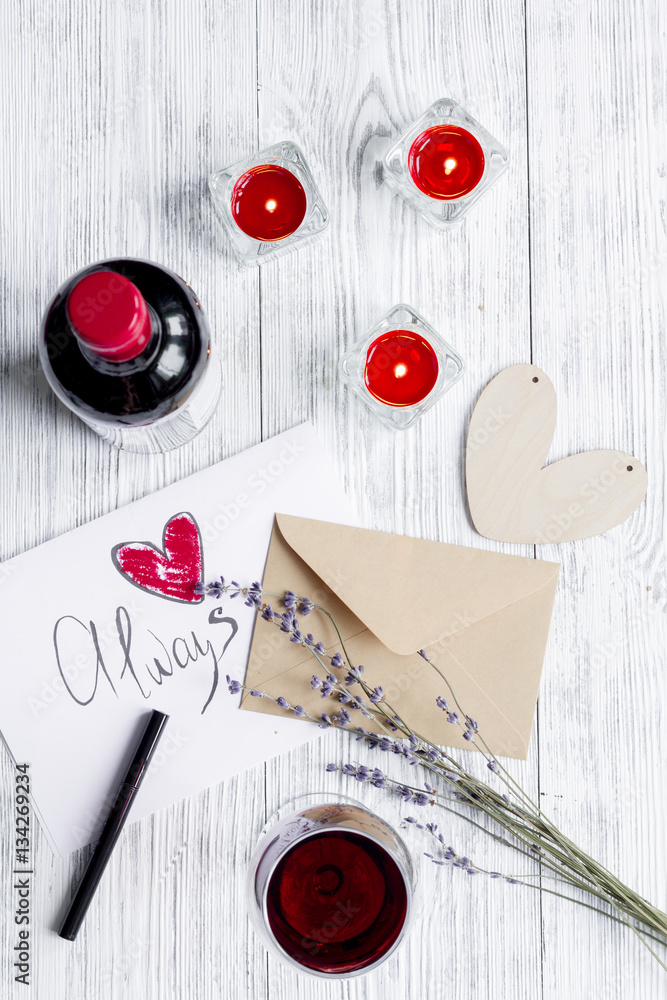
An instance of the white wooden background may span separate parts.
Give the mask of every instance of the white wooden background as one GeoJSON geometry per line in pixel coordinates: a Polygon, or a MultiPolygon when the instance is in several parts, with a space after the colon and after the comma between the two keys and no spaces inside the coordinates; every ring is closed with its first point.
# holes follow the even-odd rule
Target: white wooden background
{"type": "MultiPolygon", "coordinates": [[[[537,551],[563,565],[530,759],[512,768],[570,835],[658,905],[667,908],[665,770],[665,564],[662,544],[665,416],[666,118],[665,5],[659,0],[366,0],[362,3],[287,0],[7,0],[0,6],[1,558],[6,558],[311,417],[367,526],[489,548],[470,526],[463,488],[462,450],[469,413],[482,386],[505,365],[532,360],[548,371],[558,391],[559,422],[551,458],[593,446],[633,450],[650,470],[649,498],[631,519],[603,537],[537,551]],[[223,362],[226,383],[217,416],[201,437],[176,453],[149,459],[108,449],[54,401],[37,369],[35,347],[41,310],[61,280],[86,263],[119,253],[160,260],[191,280],[207,310],[223,362]],[[331,227],[316,244],[259,270],[239,267],[216,226],[207,192],[208,172],[284,137],[306,150],[331,211],[331,227]],[[439,233],[407,208],[382,183],[381,157],[401,129],[441,95],[459,99],[511,151],[509,172],[457,230],[439,233]],[[466,377],[413,431],[401,435],[388,432],[343,391],[336,369],[339,356],[389,306],[403,299],[415,305],[466,357],[466,377]]],[[[0,905],[2,933],[0,996],[44,1000],[317,1000],[442,1000],[446,998],[650,1000],[667,996],[667,978],[633,937],[583,910],[532,891],[421,864],[423,910],[405,947],[375,974],[341,985],[302,979],[269,958],[248,927],[243,894],[244,867],[264,818],[301,790],[352,788],[322,770],[328,759],[367,758],[337,733],[243,775],[128,829],[76,944],[63,943],[54,931],[87,853],[57,861],[37,834],[31,990],[12,984],[11,850],[13,772],[7,753],[1,753],[0,905]]],[[[442,824],[450,841],[486,867],[516,870],[510,853],[492,848],[453,819],[442,824]]],[[[397,823],[408,811],[375,790],[367,800],[397,823]]],[[[408,830],[416,855],[427,846],[408,830]]]]}

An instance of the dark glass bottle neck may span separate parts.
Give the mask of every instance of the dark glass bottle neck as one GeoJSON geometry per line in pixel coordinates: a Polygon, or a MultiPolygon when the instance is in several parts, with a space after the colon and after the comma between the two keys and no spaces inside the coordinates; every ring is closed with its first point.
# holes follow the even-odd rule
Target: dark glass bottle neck
{"type": "Polygon", "coordinates": [[[90,366],[102,374],[123,377],[145,370],[152,364],[159,351],[162,338],[161,324],[158,316],[151,306],[147,304],[148,311],[151,323],[151,336],[144,350],[138,355],[130,360],[115,362],[103,357],[82,342],[75,329],[72,330],[78,342],[81,353],[90,366]]]}

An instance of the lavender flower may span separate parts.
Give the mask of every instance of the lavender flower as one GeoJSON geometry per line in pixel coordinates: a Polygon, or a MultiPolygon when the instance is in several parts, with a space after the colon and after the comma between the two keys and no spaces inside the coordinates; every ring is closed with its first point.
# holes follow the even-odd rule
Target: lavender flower
{"type": "Polygon", "coordinates": [[[284,697],[281,696],[277,698],[276,703],[281,709],[289,709],[290,706],[284,697]]]}
{"type": "Polygon", "coordinates": [[[498,763],[492,759],[487,764],[488,769],[497,774],[500,770],[498,763]]]}
{"type": "Polygon", "coordinates": [[[340,668],[344,665],[344,661],[342,656],[340,652],[336,652],[331,659],[331,666],[336,669],[340,668]]]}
{"type": "Polygon", "coordinates": [[[383,687],[376,687],[372,693],[370,694],[369,698],[372,703],[376,704],[383,700],[384,696],[383,687]]]}
{"type": "Polygon", "coordinates": [[[260,611],[262,608],[262,597],[263,591],[260,583],[256,581],[247,590],[247,595],[244,604],[249,607],[254,607],[260,611]]]}
{"type": "Polygon", "coordinates": [[[441,696],[436,697],[436,705],[444,711],[449,711],[449,707],[448,702],[441,696]]]}
{"type": "Polygon", "coordinates": [[[229,693],[233,695],[238,694],[242,689],[242,685],[239,681],[231,679],[229,674],[226,677],[229,693]]]}
{"type": "Polygon", "coordinates": [[[283,598],[283,603],[285,608],[289,610],[293,610],[297,606],[298,598],[296,594],[292,591],[288,590],[285,594],[283,598]]]}
{"type": "Polygon", "coordinates": [[[250,693],[252,697],[256,697],[263,698],[264,696],[264,692],[258,691],[260,690],[253,689],[250,693]]]}

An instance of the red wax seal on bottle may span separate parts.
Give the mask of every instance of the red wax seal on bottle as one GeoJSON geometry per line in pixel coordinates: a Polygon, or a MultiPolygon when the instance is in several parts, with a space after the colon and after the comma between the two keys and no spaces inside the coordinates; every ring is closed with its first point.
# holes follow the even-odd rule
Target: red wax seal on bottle
{"type": "Polygon", "coordinates": [[[414,141],[409,151],[408,165],[411,176],[418,188],[431,198],[442,200],[454,200],[469,194],[482,179],[485,166],[484,151],[474,135],[462,127],[451,125],[438,125],[425,130],[414,141]]]}
{"type": "Polygon", "coordinates": [[[72,288],[67,300],[67,316],[80,343],[106,361],[119,363],[133,360],[142,353],[150,341],[152,330],[152,323],[146,302],[142,294],[134,283],[118,272],[109,270],[98,270],[86,275],[72,288]]]}

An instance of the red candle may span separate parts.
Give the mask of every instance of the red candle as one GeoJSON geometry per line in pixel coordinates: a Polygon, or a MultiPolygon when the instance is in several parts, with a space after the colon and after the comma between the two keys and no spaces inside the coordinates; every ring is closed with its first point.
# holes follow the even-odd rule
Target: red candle
{"type": "Polygon", "coordinates": [[[274,241],[283,239],[296,231],[305,217],[307,202],[305,191],[299,179],[289,170],[281,166],[272,164],[263,164],[248,169],[237,181],[233,190],[231,205],[232,217],[241,230],[254,239],[264,241],[274,241]]]}
{"type": "Polygon", "coordinates": [[[408,166],[412,178],[421,191],[433,198],[443,200],[453,200],[463,197],[475,188],[483,176],[485,164],[484,152],[476,138],[464,128],[452,125],[438,125],[424,131],[414,141],[408,154],[408,166]]]}
{"type": "Polygon", "coordinates": [[[365,385],[373,396],[380,401],[394,407],[406,407],[416,405],[430,393],[437,381],[439,366],[436,352],[429,342],[420,334],[410,330],[394,329],[381,334],[368,348],[364,374],[365,385]]]}

